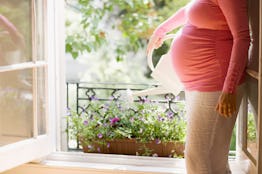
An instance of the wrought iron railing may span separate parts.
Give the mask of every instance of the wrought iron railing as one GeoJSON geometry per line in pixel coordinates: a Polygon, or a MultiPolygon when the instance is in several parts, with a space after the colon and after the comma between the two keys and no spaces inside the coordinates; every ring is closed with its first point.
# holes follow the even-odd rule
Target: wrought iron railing
{"type": "MultiPolygon", "coordinates": [[[[128,100],[126,96],[127,91],[137,91],[149,88],[150,87],[155,87],[156,85],[141,84],[119,83],[97,83],[77,82],[71,81],[67,83],[67,107],[76,111],[79,113],[84,112],[88,107],[90,103],[93,99],[103,102],[116,102],[120,100],[128,100]]],[[[145,97],[138,96],[133,98],[133,102],[143,102],[145,101],[157,104],[158,105],[162,105],[166,108],[165,112],[177,113],[176,103],[184,104],[184,94],[182,91],[177,97],[172,94],[159,95],[149,96],[143,96],[145,97]]],[[[68,149],[71,150],[76,150],[80,149],[80,146],[78,140],[72,139],[69,138],[71,136],[68,136],[68,149]]],[[[183,117],[184,113],[184,110],[182,110],[179,115],[175,114],[178,116],[183,117]]]]}

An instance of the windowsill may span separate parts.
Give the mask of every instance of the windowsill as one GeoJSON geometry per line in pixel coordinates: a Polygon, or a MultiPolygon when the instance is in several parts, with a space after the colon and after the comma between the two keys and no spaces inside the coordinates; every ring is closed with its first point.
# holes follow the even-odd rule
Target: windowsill
{"type": "Polygon", "coordinates": [[[90,153],[88,154],[80,152],[58,152],[60,153],[55,153],[51,155],[45,160],[41,164],[49,166],[69,167],[80,168],[98,169],[98,170],[102,169],[106,170],[123,171],[131,171],[149,173],[172,173],[179,174],[185,173],[185,168],[184,159],[165,158],[151,157],[135,156],[108,154],[98,154],[90,153]]]}
{"type": "MultiPolygon", "coordinates": [[[[32,163],[26,164],[22,166],[3,174],[14,174],[18,173],[22,174],[33,173],[43,174],[41,173],[50,174],[56,173],[65,174],[69,173],[80,174],[86,173],[99,174],[105,173],[108,174],[118,173],[135,174],[150,174],[154,173],[163,174],[186,174],[185,167],[184,159],[164,158],[149,157],[133,156],[121,155],[99,154],[86,154],[79,152],[57,152],[59,153],[54,153],[46,158],[46,159],[39,163],[32,163]]],[[[230,160],[230,165],[233,173],[242,174],[247,174],[248,169],[249,165],[248,160],[230,160]]]]}

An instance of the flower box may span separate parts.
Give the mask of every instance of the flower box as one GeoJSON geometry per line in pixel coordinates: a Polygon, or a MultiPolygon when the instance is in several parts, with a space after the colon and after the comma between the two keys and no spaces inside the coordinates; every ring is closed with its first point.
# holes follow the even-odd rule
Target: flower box
{"type": "Polygon", "coordinates": [[[172,156],[170,157],[183,156],[183,143],[177,143],[184,141],[185,129],[185,120],[181,117],[182,113],[176,112],[172,112],[159,104],[147,102],[139,102],[128,105],[124,103],[113,101],[109,103],[102,103],[98,100],[92,100],[87,107],[83,108],[81,112],[71,111],[68,117],[68,131],[72,137],[80,141],[84,152],[106,153],[113,154],[138,155],[149,156],[151,155],[165,157],[172,156]]]}
{"type": "Polygon", "coordinates": [[[114,154],[133,155],[137,155],[156,156],[163,157],[184,156],[184,143],[182,142],[177,142],[159,143],[155,142],[157,141],[152,141],[149,143],[144,143],[138,142],[134,139],[120,139],[122,140],[117,140],[109,141],[100,145],[96,144],[88,145],[83,145],[83,151],[86,153],[99,153],[114,154]]]}

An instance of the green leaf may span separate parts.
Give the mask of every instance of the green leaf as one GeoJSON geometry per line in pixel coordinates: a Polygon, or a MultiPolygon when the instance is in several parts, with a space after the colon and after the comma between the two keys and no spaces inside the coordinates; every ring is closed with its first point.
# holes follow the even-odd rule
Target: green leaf
{"type": "Polygon", "coordinates": [[[75,59],[78,57],[78,52],[71,52],[72,57],[75,59]]]}
{"type": "Polygon", "coordinates": [[[68,43],[66,43],[66,52],[72,52],[72,45],[68,43]]]}
{"type": "Polygon", "coordinates": [[[117,62],[119,62],[123,61],[123,57],[121,56],[117,56],[116,59],[117,62]]]}

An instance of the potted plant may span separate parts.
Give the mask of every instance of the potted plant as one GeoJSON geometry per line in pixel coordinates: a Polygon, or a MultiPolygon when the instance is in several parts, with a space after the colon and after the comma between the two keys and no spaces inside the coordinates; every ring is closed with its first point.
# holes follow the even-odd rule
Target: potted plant
{"type": "MultiPolygon", "coordinates": [[[[85,153],[86,152],[115,153],[125,154],[163,156],[183,156],[185,132],[185,121],[183,117],[179,117],[179,112],[175,113],[168,110],[160,104],[154,103],[146,100],[131,104],[120,101],[113,100],[108,102],[101,103],[101,101],[92,99],[87,106],[82,108],[78,113],[74,111],[70,111],[68,118],[68,129],[69,135],[77,138],[80,142],[85,153]]],[[[180,108],[184,106],[181,104],[180,108]]]]}

